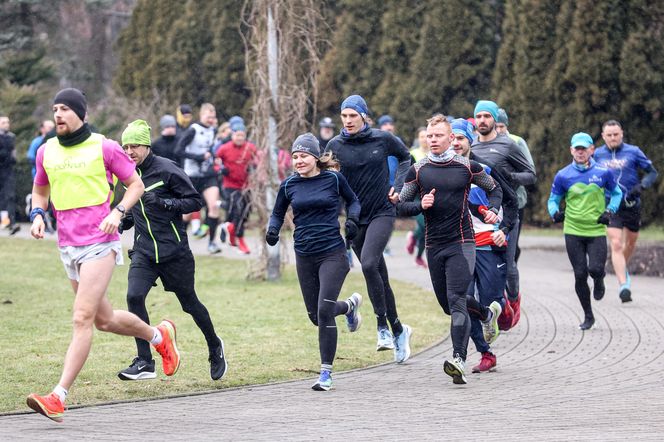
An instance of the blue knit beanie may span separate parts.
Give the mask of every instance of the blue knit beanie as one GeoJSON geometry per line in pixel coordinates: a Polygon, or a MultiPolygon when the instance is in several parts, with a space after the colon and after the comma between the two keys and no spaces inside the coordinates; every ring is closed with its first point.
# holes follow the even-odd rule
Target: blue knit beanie
{"type": "Polygon", "coordinates": [[[487,100],[479,100],[476,105],[474,111],[475,118],[479,112],[489,112],[496,122],[498,119],[499,106],[495,102],[487,100]]]}
{"type": "Polygon", "coordinates": [[[342,102],[340,110],[342,111],[349,108],[359,113],[364,120],[366,118],[369,112],[367,104],[365,100],[359,95],[351,95],[342,102]]]}
{"type": "Polygon", "coordinates": [[[238,131],[242,132],[246,132],[246,126],[241,122],[235,122],[235,123],[231,125],[231,131],[234,132],[238,132],[238,131]]]}
{"type": "Polygon", "coordinates": [[[232,126],[238,123],[244,124],[244,120],[241,116],[235,115],[231,117],[228,122],[232,126]]]}
{"type": "Polygon", "coordinates": [[[473,139],[473,125],[465,119],[459,118],[454,120],[451,124],[453,134],[460,134],[466,137],[472,145],[473,139]]]}
{"type": "Polygon", "coordinates": [[[509,126],[509,120],[508,116],[506,112],[503,108],[500,108],[498,112],[498,117],[495,122],[500,123],[506,125],[504,126],[509,126]]]}
{"type": "Polygon", "coordinates": [[[321,157],[320,146],[318,139],[310,132],[303,134],[299,135],[295,140],[292,145],[291,150],[292,153],[297,152],[303,152],[309,154],[313,156],[317,159],[321,157]]]}

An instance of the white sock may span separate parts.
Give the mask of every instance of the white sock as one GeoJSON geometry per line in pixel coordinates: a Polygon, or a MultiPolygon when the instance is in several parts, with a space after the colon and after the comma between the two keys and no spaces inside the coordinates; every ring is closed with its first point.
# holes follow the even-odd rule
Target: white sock
{"type": "Polygon", "coordinates": [[[200,227],[201,226],[201,222],[200,219],[192,219],[191,222],[192,232],[196,232],[200,227]]]}
{"type": "Polygon", "coordinates": [[[345,314],[350,314],[352,312],[353,308],[353,306],[350,300],[347,300],[345,301],[348,305],[347,313],[345,314]]]}
{"type": "Polygon", "coordinates": [[[161,333],[159,329],[155,327],[151,327],[153,328],[153,337],[150,341],[151,344],[155,346],[160,344],[162,342],[163,338],[161,333]]]}
{"type": "Polygon", "coordinates": [[[321,364],[321,371],[326,370],[330,372],[331,373],[332,371],[332,367],[334,367],[330,364],[321,364]]]}
{"type": "Polygon", "coordinates": [[[58,384],[53,390],[53,394],[54,392],[60,399],[63,404],[65,403],[66,398],[68,394],[68,391],[58,384]]]}
{"type": "Polygon", "coordinates": [[[490,308],[489,310],[489,315],[488,315],[486,320],[481,322],[487,323],[491,321],[493,317],[493,312],[490,308]]]}

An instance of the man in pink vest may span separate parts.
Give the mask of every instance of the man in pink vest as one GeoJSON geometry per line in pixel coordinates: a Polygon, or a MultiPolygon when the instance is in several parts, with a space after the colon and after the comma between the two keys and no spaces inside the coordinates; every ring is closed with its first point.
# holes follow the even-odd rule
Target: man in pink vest
{"type": "Polygon", "coordinates": [[[57,422],[61,422],[68,391],[82,368],[90,352],[94,326],[99,330],[127,336],[139,337],[152,343],[161,355],[165,374],[170,377],[178,370],[180,359],[175,340],[175,325],[166,319],[156,327],[151,327],[132,313],[113,309],[106,294],[114,266],[124,263],[118,229],[125,212],[135,204],[144,192],[144,185],[135,170],[135,165],[117,143],[91,131],[85,120],[87,108],[85,95],[77,89],[70,88],[59,91],[52,103],[57,136],[38,149],[36,160],[36,173],[32,192],[31,233],[35,239],[44,238],[44,217],[50,197],[58,224],[58,245],[61,258],[75,294],[73,310],[73,334],[65,358],[62,374],[58,384],[48,396],[30,394],[27,399],[28,406],[37,412],[57,422]],[[110,203],[114,174],[127,188],[122,200],[111,210],[110,203]]]}

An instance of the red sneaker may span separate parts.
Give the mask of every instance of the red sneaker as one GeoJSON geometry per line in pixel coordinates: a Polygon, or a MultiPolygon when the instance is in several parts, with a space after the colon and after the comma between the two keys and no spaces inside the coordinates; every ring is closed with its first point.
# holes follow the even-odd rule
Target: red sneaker
{"type": "Polygon", "coordinates": [[[416,265],[424,268],[425,269],[429,268],[427,264],[422,257],[416,257],[415,260],[416,265]]]}
{"type": "Polygon", "coordinates": [[[162,356],[162,362],[164,374],[168,376],[173,376],[177,371],[180,364],[180,355],[176,343],[176,331],[174,323],[172,321],[165,319],[157,326],[162,335],[162,342],[159,344],[154,346],[156,351],[162,356]]]}
{"type": "Polygon", "coordinates": [[[514,313],[509,301],[507,298],[506,294],[504,294],[505,301],[505,305],[500,316],[499,315],[498,322],[499,330],[504,331],[509,330],[512,326],[514,317],[514,313]]]}
{"type": "Polygon", "coordinates": [[[480,363],[472,368],[472,373],[477,373],[491,371],[495,368],[496,364],[496,356],[490,352],[483,352],[481,358],[480,363]]]}
{"type": "Polygon", "coordinates": [[[29,395],[26,401],[27,405],[32,409],[48,418],[57,422],[61,422],[63,421],[62,417],[65,411],[64,406],[58,395],[54,393],[52,393],[44,397],[38,395],[33,393],[29,395]]]}
{"type": "Polygon", "coordinates": [[[407,234],[406,241],[406,250],[408,254],[413,255],[416,244],[416,239],[413,232],[409,231],[407,234]]]}
{"type": "Polygon", "coordinates": [[[511,327],[513,327],[512,328],[516,326],[520,319],[520,307],[521,297],[520,293],[519,293],[516,300],[514,301],[509,301],[509,303],[513,311],[513,319],[511,327]]]}
{"type": "Polygon", "coordinates": [[[234,223],[230,222],[226,222],[226,228],[228,232],[228,236],[229,244],[234,247],[235,247],[239,244],[237,244],[237,240],[234,223]]]}
{"type": "Polygon", "coordinates": [[[244,241],[244,238],[242,237],[238,237],[237,239],[238,243],[238,247],[239,251],[245,254],[250,254],[250,250],[244,241]]]}

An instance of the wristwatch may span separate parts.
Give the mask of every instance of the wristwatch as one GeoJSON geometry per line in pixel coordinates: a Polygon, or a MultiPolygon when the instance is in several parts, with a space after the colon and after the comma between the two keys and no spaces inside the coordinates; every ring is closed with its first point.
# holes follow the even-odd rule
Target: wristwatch
{"type": "Polygon", "coordinates": [[[119,211],[122,215],[124,217],[126,213],[126,209],[125,208],[122,204],[119,204],[115,206],[115,209],[119,211]]]}

